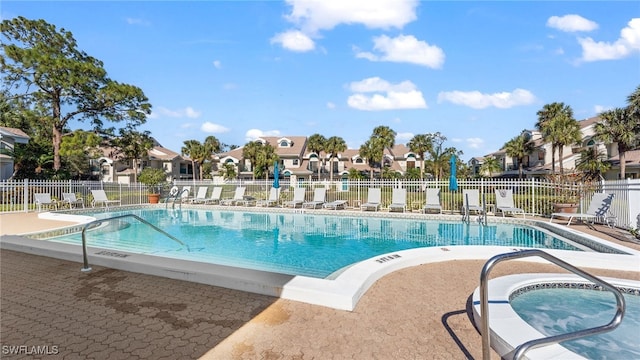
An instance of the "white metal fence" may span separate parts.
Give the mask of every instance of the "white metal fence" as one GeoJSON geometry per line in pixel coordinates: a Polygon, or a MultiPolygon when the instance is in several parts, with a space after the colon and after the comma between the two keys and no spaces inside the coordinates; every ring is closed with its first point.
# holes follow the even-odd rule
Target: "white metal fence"
{"type": "MultiPolygon", "coordinates": [[[[392,188],[407,188],[407,211],[421,211],[425,203],[425,188],[440,188],[440,202],[445,213],[460,213],[463,202],[462,193],[464,189],[477,189],[491,212],[495,203],[495,190],[506,189],[513,189],[515,206],[523,209],[528,215],[547,216],[553,211],[553,204],[560,201],[566,193],[579,194],[581,208],[586,210],[594,192],[608,192],[616,193],[611,211],[617,216],[619,228],[637,227],[636,218],[640,212],[640,180],[609,181],[588,185],[555,183],[542,179],[484,179],[458,180],[458,190],[449,190],[449,180],[352,180],[340,179],[332,182],[326,181],[300,181],[291,185],[288,180],[280,181],[280,201],[287,201],[293,199],[293,187],[303,187],[307,189],[305,199],[310,201],[313,197],[314,189],[320,187],[327,188],[326,201],[345,200],[348,207],[357,208],[367,201],[368,188],[381,188],[381,208],[387,209],[392,200],[392,188]]],[[[134,204],[144,204],[148,202],[146,187],[141,184],[126,184],[82,181],[55,181],[21,180],[0,182],[0,207],[3,212],[29,211],[35,209],[33,193],[49,193],[55,199],[62,199],[62,193],[71,192],[82,198],[88,207],[91,203],[91,189],[104,189],[110,199],[120,199],[123,205],[134,204]]],[[[176,181],[174,185],[181,187],[189,187],[192,195],[196,194],[198,187],[207,186],[210,194],[212,186],[219,186],[223,188],[222,198],[232,198],[236,186],[246,186],[246,195],[259,199],[265,199],[273,182],[263,180],[222,182],[204,181],[176,181]]],[[[163,200],[167,196],[169,186],[165,186],[162,196],[163,200]]]]}

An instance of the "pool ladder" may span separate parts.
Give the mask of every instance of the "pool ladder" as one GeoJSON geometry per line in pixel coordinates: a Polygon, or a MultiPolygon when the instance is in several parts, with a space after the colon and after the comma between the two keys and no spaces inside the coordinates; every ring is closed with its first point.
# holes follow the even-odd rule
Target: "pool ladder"
{"type": "Polygon", "coordinates": [[[490,336],[488,298],[488,277],[493,266],[502,261],[520,258],[535,256],[542,257],[550,262],[603,287],[614,293],[616,300],[616,312],[613,319],[609,323],[604,325],[568,333],[531,340],[520,345],[512,351],[514,360],[521,359],[528,350],[552,344],[607,332],[611,331],[618,327],[624,317],[625,309],[625,301],[623,296],[619,289],[601,279],[575,267],[570,264],[543,251],[535,249],[514,252],[496,255],[487,261],[482,270],[480,280],[481,331],[482,338],[483,360],[490,360],[490,336]]]}
{"type": "MultiPolygon", "coordinates": [[[[483,192],[482,204],[483,202],[482,212],[483,213],[479,214],[476,220],[479,223],[477,224],[486,226],[487,224],[486,198],[483,192]]],[[[462,222],[469,224],[471,220],[470,221],[471,216],[470,215],[468,194],[465,195],[464,203],[462,219],[462,222]]]]}
{"type": "Polygon", "coordinates": [[[123,218],[128,217],[132,217],[149,226],[153,229],[159,232],[180,244],[185,247],[186,247],[187,251],[191,252],[189,246],[175,237],[161,229],[138,216],[134,214],[125,214],[121,215],[115,216],[109,218],[96,220],[85,224],[82,229],[82,239],[83,261],[83,268],[80,270],[83,272],[87,272],[92,270],[88,263],[88,259],[86,243],[86,231],[89,227],[103,223],[111,220],[123,218]]]}
{"type": "Polygon", "coordinates": [[[172,209],[175,209],[175,205],[178,200],[180,200],[179,204],[179,208],[181,211],[182,199],[182,195],[185,191],[189,192],[189,189],[183,188],[182,191],[175,191],[175,193],[171,192],[167,198],[165,200],[165,209],[167,209],[168,205],[170,199],[172,199],[172,209]]]}

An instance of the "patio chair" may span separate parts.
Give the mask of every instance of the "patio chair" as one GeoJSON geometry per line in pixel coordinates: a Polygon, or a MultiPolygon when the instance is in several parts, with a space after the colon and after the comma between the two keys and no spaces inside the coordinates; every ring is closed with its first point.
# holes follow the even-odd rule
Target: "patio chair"
{"type": "Polygon", "coordinates": [[[278,203],[279,195],[279,189],[277,188],[271,187],[268,198],[263,200],[259,200],[256,202],[256,206],[262,206],[267,207],[274,206],[278,203]]]}
{"type": "Polygon", "coordinates": [[[166,202],[177,202],[178,200],[181,202],[186,202],[190,200],[191,187],[189,186],[183,186],[182,190],[178,192],[174,192],[175,186],[171,189],[170,193],[171,197],[167,198],[166,202]]]}
{"type": "Polygon", "coordinates": [[[479,194],[479,190],[475,189],[467,189],[463,191],[463,206],[462,213],[466,215],[466,210],[468,207],[469,212],[474,211],[478,214],[480,214],[483,212],[483,208],[480,205],[479,194]]]}
{"type": "Polygon", "coordinates": [[[361,204],[360,209],[361,207],[361,211],[372,209],[376,212],[379,208],[381,203],[381,189],[379,188],[368,188],[367,202],[363,204],[361,204]]]}
{"type": "Polygon", "coordinates": [[[214,187],[210,196],[210,197],[205,199],[203,203],[206,204],[215,204],[220,202],[221,201],[222,187],[214,187]]]}
{"type": "Polygon", "coordinates": [[[77,205],[81,205],[83,209],[85,206],[84,201],[82,197],[76,197],[76,193],[62,193],[63,199],[62,203],[66,203],[69,204],[69,208],[73,208],[79,206],[77,205]]]}
{"type": "Polygon", "coordinates": [[[589,206],[586,212],[582,213],[552,213],[549,222],[552,222],[553,218],[557,216],[560,217],[569,217],[569,222],[565,225],[569,226],[574,217],[582,220],[591,219],[591,223],[595,222],[595,220],[601,219],[606,220],[606,224],[609,226],[614,225],[614,221],[610,221],[611,219],[615,220],[615,216],[610,213],[610,208],[615,194],[599,193],[595,193],[592,198],[589,206]]]}
{"type": "Polygon", "coordinates": [[[328,209],[338,210],[339,209],[345,209],[347,202],[346,200],[334,200],[334,201],[323,204],[323,208],[328,209]]]}
{"type": "Polygon", "coordinates": [[[38,212],[42,211],[43,208],[47,209],[51,209],[52,208],[57,210],[57,201],[54,199],[52,199],[50,193],[34,193],[35,204],[36,204],[38,212]]]}
{"type": "Polygon", "coordinates": [[[425,213],[430,210],[436,210],[440,213],[442,213],[442,207],[440,203],[440,188],[427,188],[425,192],[426,192],[426,201],[423,210],[424,214],[425,213]]]}
{"type": "Polygon", "coordinates": [[[120,200],[109,200],[104,190],[91,190],[93,198],[92,203],[92,207],[94,207],[99,204],[101,204],[106,207],[108,208],[110,204],[121,204],[120,200]]]}
{"type": "Polygon", "coordinates": [[[288,201],[286,201],[283,205],[287,206],[285,207],[290,207],[297,208],[298,206],[302,207],[305,197],[306,189],[301,187],[299,187],[294,189],[294,196],[292,200],[288,201]]]}
{"type": "Polygon", "coordinates": [[[303,208],[311,208],[316,209],[317,207],[321,207],[326,201],[325,199],[326,197],[326,188],[316,188],[314,191],[314,196],[312,201],[307,202],[303,203],[303,208]]]}
{"type": "Polygon", "coordinates": [[[220,201],[220,205],[230,206],[233,205],[237,204],[239,201],[243,201],[244,199],[244,194],[247,188],[243,187],[237,187],[235,190],[234,197],[232,198],[224,199],[220,201]]]}
{"type": "Polygon", "coordinates": [[[500,190],[496,189],[495,191],[496,197],[496,212],[501,212],[503,217],[505,217],[505,213],[511,213],[515,214],[518,213],[522,213],[524,219],[526,216],[524,210],[520,208],[515,207],[514,202],[513,195],[513,191],[510,189],[504,189],[500,190]]]}
{"type": "Polygon", "coordinates": [[[406,189],[404,188],[394,188],[392,194],[392,202],[389,206],[389,212],[399,210],[403,212],[407,211],[406,210],[406,189]]]}
{"type": "Polygon", "coordinates": [[[196,196],[190,199],[191,203],[203,203],[205,200],[206,202],[206,196],[208,189],[208,187],[206,186],[202,186],[198,188],[198,190],[196,196]]]}

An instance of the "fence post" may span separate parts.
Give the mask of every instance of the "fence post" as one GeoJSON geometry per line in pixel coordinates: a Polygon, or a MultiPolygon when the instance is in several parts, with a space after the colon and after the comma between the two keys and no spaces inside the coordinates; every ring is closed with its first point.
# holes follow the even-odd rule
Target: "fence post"
{"type": "Polygon", "coordinates": [[[531,187],[530,185],[531,191],[531,202],[532,216],[535,216],[536,214],[536,199],[535,195],[536,191],[535,186],[536,186],[535,182],[535,178],[532,177],[531,180],[531,187]]]}
{"type": "Polygon", "coordinates": [[[24,180],[23,193],[23,206],[24,212],[28,212],[29,196],[28,197],[29,192],[28,189],[29,183],[28,179],[25,178],[24,180]]]}

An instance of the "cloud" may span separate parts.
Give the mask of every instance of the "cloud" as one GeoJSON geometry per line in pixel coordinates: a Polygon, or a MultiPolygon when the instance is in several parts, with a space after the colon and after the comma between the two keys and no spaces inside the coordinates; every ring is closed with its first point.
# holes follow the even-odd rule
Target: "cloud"
{"type": "Polygon", "coordinates": [[[279,136],[281,131],[277,130],[269,130],[265,131],[257,129],[251,129],[246,132],[245,137],[246,141],[252,141],[257,139],[258,138],[266,136],[279,136]]]}
{"type": "Polygon", "coordinates": [[[481,109],[489,107],[503,108],[510,108],[516,106],[528,105],[533,103],[537,99],[530,91],[522,89],[516,89],[511,92],[503,92],[491,94],[484,94],[477,91],[464,92],[462,91],[440,92],[438,95],[438,103],[446,102],[450,102],[454,104],[466,106],[476,109],[481,109]]]}
{"type": "Polygon", "coordinates": [[[221,125],[210,122],[205,122],[200,126],[201,131],[208,133],[224,133],[229,131],[229,129],[221,125]]]}
{"type": "Polygon", "coordinates": [[[383,35],[373,38],[374,44],[374,49],[379,55],[369,52],[356,52],[356,58],[364,58],[373,61],[383,61],[403,63],[410,63],[437,69],[441,68],[445,59],[444,51],[438,47],[419,40],[411,35],[400,35],[394,38],[383,35]]]}
{"type": "Polygon", "coordinates": [[[587,32],[595,30],[599,27],[597,23],[582,17],[578,15],[572,14],[560,16],[551,16],[547,21],[546,26],[557,29],[561,31],[568,32],[587,32]]]}
{"type": "Polygon", "coordinates": [[[295,24],[305,33],[314,34],[320,30],[329,30],[341,24],[359,24],[369,28],[387,29],[392,28],[400,28],[416,19],[416,9],[419,0],[327,0],[319,1],[297,0],[286,0],[291,7],[291,13],[286,15],[286,19],[295,24]]]}
{"type": "Polygon", "coordinates": [[[397,133],[396,136],[396,141],[405,142],[409,141],[410,139],[414,137],[414,134],[410,132],[404,132],[400,133],[397,133]]]}
{"type": "Polygon", "coordinates": [[[221,61],[217,60],[215,60],[214,59],[213,64],[216,69],[221,69],[222,67],[221,61]]]}
{"type": "Polygon", "coordinates": [[[468,147],[470,148],[477,149],[481,147],[484,143],[484,140],[480,138],[467,138],[466,141],[468,147]]]}
{"type": "Polygon", "coordinates": [[[392,84],[378,77],[373,77],[356,82],[352,82],[348,87],[354,94],[348,97],[347,102],[350,107],[360,110],[373,111],[401,109],[415,109],[428,108],[422,94],[411,81],[406,81],[396,84],[392,84]],[[372,95],[367,95],[364,93],[375,93],[372,95]]]}
{"type": "Polygon", "coordinates": [[[152,24],[148,21],[143,19],[136,18],[132,18],[128,17],[124,20],[130,25],[133,25],[148,26],[152,24]]]}
{"type": "Polygon", "coordinates": [[[335,109],[336,107],[335,103],[331,102],[327,102],[326,107],[329,109],[335,109]]]}
{"type": "Polygon", "coordinates": [[[315,44],[313,40],[308,36],[302,32],[297,30],[291,30],[284,32],[280,33],[271,38],[270,43],[275,44],[273,43],[279,44],[284,48],[292,51],[299,52],[305,52],[310,51],[315,49],[315,44]]]}
{"type": "Polygon", "coordinates": [[[613,108],[609,106],[595,105],[594,108],[594,112],[597,114],[599,114],[605,111],[612,109],[613,108]]]}
{"type": "Polygon", "coordinates": [[[195,110],[191,107],[187,107],[183,109],[173,110],[168,109],[163,107],[159,107],[156,112],[155,109],[150,117],[155,118],[159,118],[157,117],[161,116],[176,118],[185,118],[183,117],[192,118],[196,118],[200,117],[201,113],[195,110]]]}
{"type": "Polygon", "coordinates": [[[613,60],[623,58],[635,52],[640,52],[640,18],[634,18],[629,21],[628,26],[621,30],[619,39],[612,43],[604,42],[597,42],[589,37],[577,39],[582,48],[582,56],[581,60],[587,62],[605,60],[613,60]]]}

